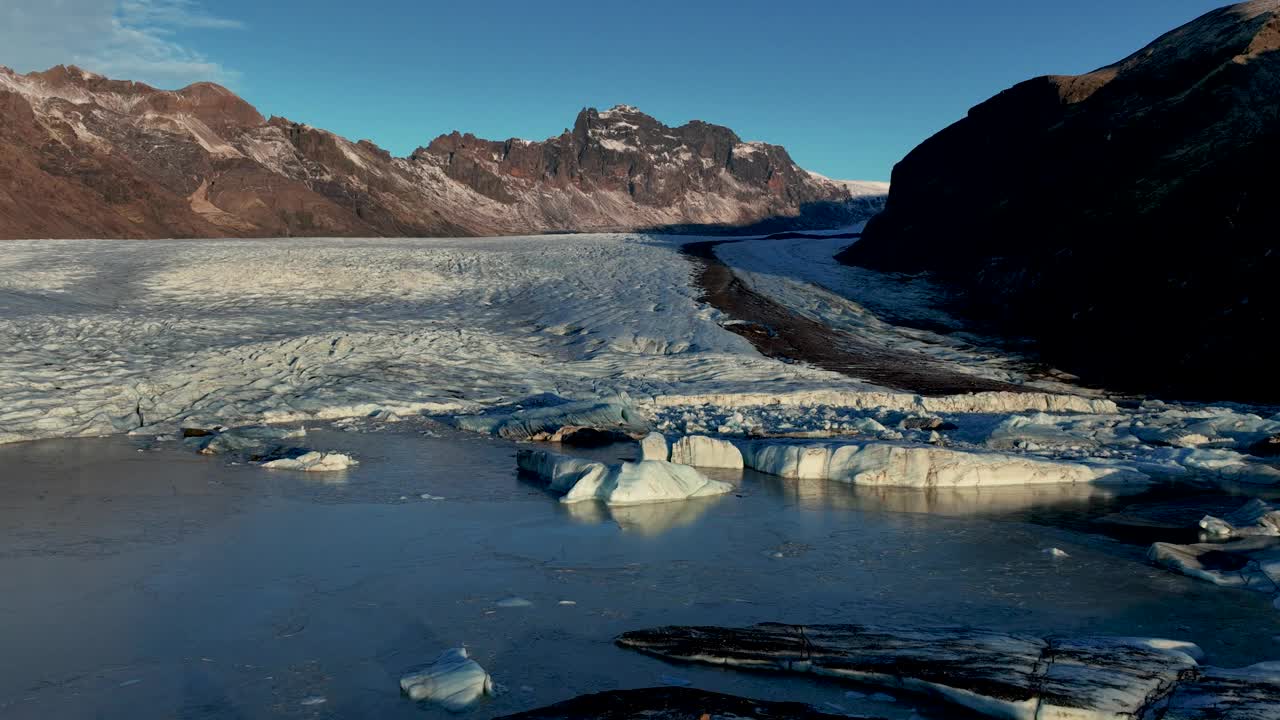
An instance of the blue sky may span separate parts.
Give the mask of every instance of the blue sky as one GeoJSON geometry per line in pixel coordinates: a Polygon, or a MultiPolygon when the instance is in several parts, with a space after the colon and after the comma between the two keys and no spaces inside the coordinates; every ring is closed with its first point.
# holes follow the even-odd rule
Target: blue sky
{"type": "Polygon", "coordinates": [[[802,166],[830,176],[851,179],[888,179],[892,165],[920,141],[960,117],[974,104],[1024,78],[1047,73],[1080,73],[1117,60],[1159,35],[1221,4],[1199,0],[1073,0],[1068,3],[1015,0],[747,0],[615,1],[405,0],[6,0],[0,11],[0,63],[23,71],[71,61],[108,74],[173,87],[204,77],[227,84],[263,111],[329,129],[354,139],[367,138],[402,156],[441,133],[459,129],[494,138],[546,138],[571,125],[579,108],[629,103],[672,125],[696,118],[733,127],[745,138],[783,144],[802,166]]]}

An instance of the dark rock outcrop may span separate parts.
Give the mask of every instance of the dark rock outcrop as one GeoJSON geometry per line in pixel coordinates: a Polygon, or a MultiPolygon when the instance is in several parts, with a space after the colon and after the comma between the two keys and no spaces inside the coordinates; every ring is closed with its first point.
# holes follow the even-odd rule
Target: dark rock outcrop
{"type": "Polygon", "coordinates": [[[499,720],[701,720],[705,718],[737,718],[761,720],[833,720],[857,716],[826,714],[802,703],[762,701],[689,688],[661,687],[631,690],[618,690],[586,695],[546,707],[503,717],[499,720]]]}
{"type": "Polygon", "coordinates": [[[264,119],[253,107],[221,86],[203,82],[171,92],[61,66],[25,76],[0,67],[0,239],[41,237],[392,236],[456,236],[661,228],[771,226],[798,228],[834,226],[866,218],[880,199],[798,168],[781,146],[744,142],[729,129],[696,121],[672,129],[631,107],[581,111],[572,131],[544,141],[487,141],[460,132],[442,136],[405,158],[397,158],[367,140],[351,142],[332,133],[278,117],[264,119]]]}
{"type": "Polygon", "coordinates": [[[1168,34],[1121,62],[1082,76],[1048,76],[1026,81],[973,108],[968,116],[923,143],[896,166],[886,211],[869,223],[863,239],[840,256],[841,261],[888,271],[929,272],[956,290],[959,308],[1009,334],[1034,338],[1046,360],[1100,384],[1195,398],[1280,402],[1280,379],[1261,343],[1280,304],[1275,278],[1280,267],[1274,212],[1280,184],[1280,0],[1257,0],[1216,10],[1168,34]]]}

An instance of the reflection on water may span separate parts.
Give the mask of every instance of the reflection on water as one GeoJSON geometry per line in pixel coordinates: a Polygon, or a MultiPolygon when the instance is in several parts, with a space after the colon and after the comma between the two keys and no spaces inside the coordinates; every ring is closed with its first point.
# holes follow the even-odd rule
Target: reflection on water
{"type": "Polygon", "coordinates": [[[763,491],[805,507],[882,512],[923,513],[958,516],[1004,514],[1041,506],[1083,509],[1102,501],[1110,501],[1125,490],[1121,487],[1078,484],[919,489],[853,485],[825,480],[794,480],[749,472],[755,484],[763,491]]]}
{"type": "Polygon", "coordinates": [[[626,506],[608,506],[600,502],[582,502],[562,506],[569,517],[576,522],[588,524],[616,523],[622,531],[643,536],[656,536],[676,528],[691,526],[708,511],[724,500],[724,495],[680,501],[626,506]]]}
{"type": "MultiPolygon", "coordinates": [[[[805,509],[890,513],[903,513],[1016,520],[1100,532],[1090,525],[1094,519],[1158,491],[1144,485],[1103,484],[1076,484],[941,488],[931,489],[856,485],[827,480],[782,478],[755,471],[699,468],[708,478],[734,484],[744,492],[768,496],[805,509]]],[[[588,524],[616,523],[623,530],[649,536],[691,525],[721,501],[723,497],[611,509],[598,503],[582,503],[566,506],[566,514],[577,522],[588,524]]],[[[554,452],[605,462],[633,459],[635,444],[616,444],[600,448],[584,449],[558,445],[550,446],[554,452]]],[[[545,489],[545,481],[525,473],[519,473],[521,481],[545,489]]]]}

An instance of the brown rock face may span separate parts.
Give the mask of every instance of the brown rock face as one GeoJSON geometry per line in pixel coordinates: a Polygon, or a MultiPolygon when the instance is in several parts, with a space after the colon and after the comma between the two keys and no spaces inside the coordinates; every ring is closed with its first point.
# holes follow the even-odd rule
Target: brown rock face
{"type": "Polygon", "coordinates": [[[1042,77],[1022,83],[971,110],[968,116],[922,144],[896,167],[886,211],[870,223],[863,238],[840,258],[848,263],[898,271],[928,271],[952,286],[972,316],[1036,340],[1047,359],[1105,385],[1207,399],[1280,402],[1280,380],[1262,346],[1278,310],[1276,200],[1280,191],[1280,0],[1259,0],[1216,10],[1170,33],[1117,64],[1080,77],[1042,77]]]}
{"type": "Polygon", "coordinates": [[[833,226],[866,217],[868,205],[842,185],[799,169],[781,147],[743,142],[727,128],[696,122],[672,129],[630,107],[582,111],[571,132],[540,142],[483,140],[457,132],[439,137],[407,158],[397,158],[368,141],[352,142],[328,132],[281,118],[266,120],[251,106],[221,86],[203,82],[172,92],[138,83],[108,79],[71,66],[22,75],[0,67],[0,238],[50,237],[371,236],[482,235],[574,231],[701,227],[730,228],[763,223],[771,228],[833,226]]]}

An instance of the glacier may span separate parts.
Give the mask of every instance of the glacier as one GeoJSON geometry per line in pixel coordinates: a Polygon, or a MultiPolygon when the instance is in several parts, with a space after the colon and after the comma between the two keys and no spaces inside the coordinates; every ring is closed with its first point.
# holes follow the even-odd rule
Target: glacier
{"type": "MultiPolygon", "coordinates": [[[[894,319],[923,320],[944,329],[953,321],[931,308],[928,284],[892,281],[834,263],[829,256],[844,239],[748,240],[719,244],[714,251],[754,291],[833,328],[851,332],[882,348],[925,356],[967,373],[1019,386],[1021,390],[926,396],[759,354],[748,340],[727,329],[735,322],[702,301],[693,266],[680,250],[693,239],[625,233],[511,238],[8,242],[0,264],[0,339],[9,350],[0,360],[0,442],[128,433],[159,438],[185,430],[429,416],[451,419],[459,427],[519,441],[638,438],[651,431],[735,442],[779,438],[895,443],[919,449],[875,449],[912,467],[957,461],[972,467],[971,455],[1023,459],[1022,469],[1041,479],[1050,462],[1061,481],[1080,482],[1127,470],[1159,479],[1201,480],[1230,488],[1280,485],[1280,469],[1252,451],[1280,431],[1280,416],[1274,408],[1116,400],[987,348],[977,336],[910,329],[894,319]]],[[[736,467],[729,457],[697,462],[736,467]]]]}

